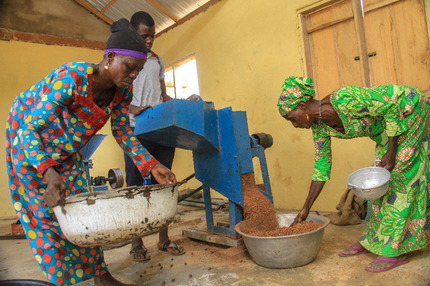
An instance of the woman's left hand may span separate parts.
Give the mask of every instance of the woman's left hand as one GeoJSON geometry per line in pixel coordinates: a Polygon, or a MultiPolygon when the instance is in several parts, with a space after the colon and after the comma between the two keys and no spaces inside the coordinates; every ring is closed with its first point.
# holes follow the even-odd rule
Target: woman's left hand
{"type": "Polygon", "coordinates": [[[47,187],[43,195],[43,199],[48,206],[53,207],[59,205],[65,205],[66,192],[67,186],[65,182],[54,168],[55,167],[49,167],[43,175],[45,180],[47,181],[47,187]]]}
{"type": "Polygon", "coordinates": [[[176,178],[174,173],[172,172],[166,167],[160,163],[158,163],[152,168],[151,173],[159,184],[168,184],[176,182],[176,178]]]}
{"type": "Polygon", "coordinates": [[[388,144],[388,149],[387,151],[382,158],[378,165],[379,166],[385,168],[389,171],[391,172],[391,170],[395,167],[395,163],[397,151],[398,143],[398,136],[394,136],[396,137],[389,137],[388,144]]]}
{"type": "Polygon", "coordinates": [[[386,169],[391,172],[395,165],[396,152],[386,152],[386,153],[382,158],[378,165],[380,167],[382,167],[386,169]]]}

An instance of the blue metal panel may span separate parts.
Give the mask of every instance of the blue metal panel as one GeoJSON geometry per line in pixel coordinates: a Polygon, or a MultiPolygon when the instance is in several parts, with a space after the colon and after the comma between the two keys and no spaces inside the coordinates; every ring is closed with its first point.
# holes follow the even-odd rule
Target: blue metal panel
{"type": "Polygon", "coordinates": [[[101,143],[105,138],[108,135],[106,134],[97,134],[93,136],[89,141],[81,150],[83,158],[83,160],[89,160],[90,158],[101,143]]]}
{"type": "Polygon", "coordinates": [[[162,145],[172,147],[176,147],[189,150],[204,152],[211,152],[218,151],[217,130],[216,126],[208,127],[205,118],[210,111],[216,113],[211,103],[206,103],[202,101],[191,101],[179,99],[175,99],[148,109],[136,118],[135,133],[140,138],[162,145]]]}
{"type": "Polygon", "coordinates": [[[236,143],[238,157],[239,163],[239,174],[244,174],[254,172],[252,159],[251,152],[251,148],[250,139],[247,122],[246,112],[242,111],[237,111],[233,113],[233,118],[234,132],[236,143]]]}
{"type": "Polygon", "coordinates": [[[243,201],[240,175],[239,170],[239,161],[237,152],[235,132],[233,124],[233,117],[231,108],[229,107],[224,109],[218,110],[218,125],[220,148],[220,152],[193,152],[194,163],[196,178],[204,184],[217,191],[239,205],[243,205],[243,201]]]}

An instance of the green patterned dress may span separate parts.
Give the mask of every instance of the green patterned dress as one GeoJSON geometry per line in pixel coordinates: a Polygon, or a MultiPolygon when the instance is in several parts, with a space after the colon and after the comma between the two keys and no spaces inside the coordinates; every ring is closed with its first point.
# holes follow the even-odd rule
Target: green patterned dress
{"type": "Polygon", "coordinates": [[[330,100],[335,110],[341,119],[346,133],[341,133],[323,123],[312,126],[315,149],[315,166],[312,180],[319,181],[329,181],[331,171],[331,137],[347,139],[361,137],[369,137],[376,142],[375,154],[377,159],[381,159],[388,147],[388,136],[399,136],[395,166],[391,173],[391,178],[388,193],[381,198],[371,201],[373,213],[365,230],[359,242],[367,249],[373,253],[387,257],[394,257],[426,247],[430,212],[429,191],[427,185],[429,181],[429,138],[430,118],[429,113],[430,107],[423,92],[412,87],[391,85],[382,86],[367,88],[348,86],[333,92],[330,96],[330,100]]]}

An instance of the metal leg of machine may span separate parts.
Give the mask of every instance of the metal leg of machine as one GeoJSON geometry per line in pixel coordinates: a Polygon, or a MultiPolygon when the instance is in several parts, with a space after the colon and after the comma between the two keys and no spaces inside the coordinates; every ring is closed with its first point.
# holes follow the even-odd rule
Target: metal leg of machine
{"type": "Polygon", "coordinates": [[[210,189],[208,186],[204,186],[203,191],[205,205],[206,219],[207,227],[208,231],[214,232],[227,235],[233,237],[237,237],[237,234],[235,230],[235,227],[238,222],[242,221],[243,218],[242,213],[242,208],[230,200],[229,201],[229,227],[215,226],[213,216],[211,205],[211,200],[210,189]]]}
{"type": "Polygon", "coordinates": [[[264,187],[263,193],[269,199],[273,202],[273,200],[267,164],[265,156],[264,149],[271,147],[273,143],[273,139],[269,134],[261,133],[256,133],[261,136],[259,137],[263,136],[264,140],[260,141],[256,134],[250,136],[251,148],[251,154],[253,158],[258,157],[262,174],[264,187]]]}

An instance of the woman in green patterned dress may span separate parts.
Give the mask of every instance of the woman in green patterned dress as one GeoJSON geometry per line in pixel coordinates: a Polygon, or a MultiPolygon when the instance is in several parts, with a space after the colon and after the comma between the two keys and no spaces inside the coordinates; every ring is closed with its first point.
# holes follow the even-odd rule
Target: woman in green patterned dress
{"type": "Polygon", "coordinates": [[[388,270],[408,262],[407,253],[424,248],[427,243],[426,231],[429,225],[430,205],[427,184],[429,180],[429,148],[430,106],[421,90],[406,86],[387,85],[367,88],[354,86],[347,86],[335,91],[321,100],[313,99],[315,93],[312,80],[308,78],[290,77],[285,80],[282,93],[278,102],[280,114],[297,128],[312,129],[315,149],[315,166],[309,193],[302,209],[295,219],[294,224],[306,219],[312,205],[321,191],[326,181],[330,180],[331,166],[331,137],[347,139],[362,137],[370,137],[376,144],[375,158],[381,160],[379,166],[384,167],[392,173],[387,193],[379,199],[371,201],[373,213],[358,243],[345,249],[339,256],[351,256],[371,252],[379,256],[365,268],[369,271],[379,272],[388,270]]]}

